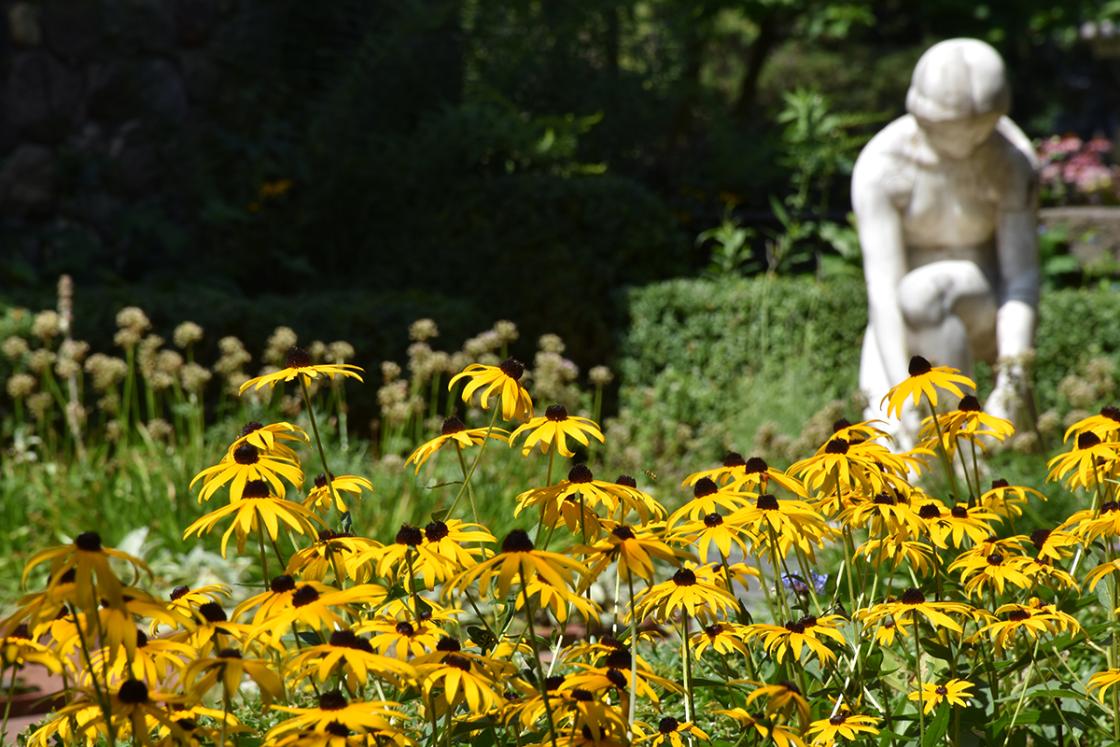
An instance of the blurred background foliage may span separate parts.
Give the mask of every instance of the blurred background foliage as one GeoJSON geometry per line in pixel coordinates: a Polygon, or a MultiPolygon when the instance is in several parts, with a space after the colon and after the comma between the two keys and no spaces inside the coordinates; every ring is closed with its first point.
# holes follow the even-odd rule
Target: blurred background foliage
{"type": "Polygon", "coordinates": [[[433,316],[453,344],[502,317],[517,320],[527,341],[552,331],[567,339],[571,358],[581,366],[614,361],[628,320],[624,288],[699,273],[810,272],[825,277],[857,277],[860,253],[848,220],[847,180],[854,157],[873,130],[900,113],[913,62],[933,40],[972,35],[991,41],[1007,59],[1014,89],[1015,117],[1033,136],[1069,129],[1086,136],[1115,129],[1117,65],[1097,57],[1079,29],[1120,15],[1116,2],[833,0],[338,0],[327,5],[288,0],[40,0],[4,3],[6,98],[15,102],[19,72],[30,57],[78,75],[76,113],[46,122],[0,124],[0,160],[33,142],[51,174],[46,197],[0,214],[0,304],[52,307],[55,279],[65,271],[76,280],[75,333],[105,349],[112,314],[127,303],[144,307],[158,331],[189,317],[215,333],[260,340],[277,324],[289,324],[303,337],[345,338],[357,347],[362,365],[403,354],[408,320],[433,316]],[[164,88],[183,85],[183,104],[165,102],[164,88]],[[170,68],[165,78],[131,71],[170,68]]]}

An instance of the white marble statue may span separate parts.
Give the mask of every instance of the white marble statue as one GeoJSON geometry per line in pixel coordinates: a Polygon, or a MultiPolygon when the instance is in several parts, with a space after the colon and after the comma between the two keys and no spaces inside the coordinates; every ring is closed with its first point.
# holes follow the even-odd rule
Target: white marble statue
{"type": "MultiPolygon", "coordinates": [[[[868,417],[887,419],[879,403],[889,387],[907,377],[911,355],[921,355],[936,365],[951,365],[970,375],[976,359],[998,364],[995,388],[984,407],[989,413],[1014,420],[1024,391],[1023,360],[1032,348],[1039,291],[1039,269],[1036,228],[1038,161],[1027,138],[1008,116],[1009,94],[1002,58],[988,44],[975,39],[953,39],[936,44],[924,53],[915,68],[906,103],[908,113],[887,125],[862,149],[852,176],[852,197],[862,249],[870,319],[862,347],[860,385],[869,398],[868,417]]],[[[903,423],[889,421],[901,448],[909,448],[916,435],[919,417],[912,412],[903,423]]]]}

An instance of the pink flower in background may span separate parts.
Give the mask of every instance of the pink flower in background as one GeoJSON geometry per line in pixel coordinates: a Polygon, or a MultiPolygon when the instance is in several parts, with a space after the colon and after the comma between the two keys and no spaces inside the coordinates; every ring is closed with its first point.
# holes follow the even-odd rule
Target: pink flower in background
{"type": "Polygon", "coordinates": [[[1040,178],[1045,203],[1058,205],[1114,203],[1120,201],[1120,168],[1113,163],[1114,148],[1112,141],[1098,135],[1085,142],[1074,134],[1056,135],[1036,143],[1041,162],[1040,178]]]}

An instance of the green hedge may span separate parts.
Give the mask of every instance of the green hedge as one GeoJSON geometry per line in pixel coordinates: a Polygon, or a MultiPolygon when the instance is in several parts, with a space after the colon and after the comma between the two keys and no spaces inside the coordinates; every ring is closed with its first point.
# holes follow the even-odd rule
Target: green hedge
{"type": "MultiPolygon", "coordinates": [[[[676,280],[639,288],[629,295],[631,326],[622,346],[620,407],[633,437],[652,447],[655,454],[701,450],[692,460],[714,460],[727,446],[749,449],[759,424],[775,421],[789,435],[799,433],[804,423],[828,402],[849,397],[857,387],[860,346],[867,318],[865,292],[860,280],[819,281],[811,278],[762,278],[708,280],[676,280]]],[[[1057,388],[1061,379],[1096,356],[1120,360],[1120,295],[1109,289],[1055,290],[1043,295],[1036,346],[1035,385],[1040,412],[1063,405],[1057,388]]],[[[991,378],[985,369],[977,372],[982,392],[991,378]]]]}

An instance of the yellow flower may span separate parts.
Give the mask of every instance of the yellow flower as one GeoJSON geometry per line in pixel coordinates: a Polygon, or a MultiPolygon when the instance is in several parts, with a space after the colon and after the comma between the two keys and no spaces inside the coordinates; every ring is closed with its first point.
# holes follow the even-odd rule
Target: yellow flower
{"type": "Polygon", "coordinates": [[[806,747],[805,741],[796,733],[784,725],[755,717],[742,707],[738,707],[730,709],[716,709],[714,713],[726,716],[734,720],[742,727],[754,729],[765,743],[772,741],[776,747],[806,747]]]}
{"type": "Polygon", "coordinates": [[[296,552],[289,560],[286,573],[299,576],[308,581],[322,581],[329,570],[336,575],[335,584],[341,586],[345,579],[360,583],[368,580],[372,572],[371,561],[380,545],[372,540],[347,533],[340,533],[329,530],[320,530],[315,543],[296,552]]]}
{"type": "Polygon", "coordinates": [[[253,421],[245,425],[241,431],[239,437],[227,448],[227,455],[232,458],[236,449],[244,444],[252,445],[263,452],[276,455],[289,460],[298,462],[298,455],[284,442],[293,441],[309,442],[309,438],[302,428],[286,421],[264,425],[259,422],[253,421]]]}
{"type": "Polygon", "coordinates": [[[230,516],[234,519],[223,534],[221,544],[222,557],[226,556],[229,539],[236,533],[239,552],[243,552],[246,539],[250,533],[265,531],[273,542],[279,537],[281,523],[298,534],[313,538],[317,536],[316,524],[323,524],[318,517],[299,504],[269,495],[269,487],[264,481],[254,480],[245,486],[241,500],[229,504],[204,515],[194,522],[184,531],[183,538],[188,539],[193,533],[200,537],[210,532],[221,522],[230,516]]]}
{"type": "Polygon", "coordinates": [[[711,649],[720,654],[726,655],[735,652],[745,655],[749,652],[745,642],[749,634],[746,626],[725,622],[717,622],[703,628],[691,638],[692,649],[697,657],[701,656],[705,650],[711,649]]]}
{"type": "Polygon", "coordinates": [[[29,663],[38,664],[56,674],[61,672],[62,664],[57,655],[47,646],[32,640],[26,625],[19,625],[0,639],[0,672],[14,666],[17,670],[22,668],[29,663]]]}
{"type": "Polygon", "coordinates": [[[992,548],[986,543],[962,553],[947,567],[950,572],[960,571],[960,579],[969,595],[981,596],[986,588],[990,585],[995,588],[997,594],[1002,594],[1006,583],[1022,588],[1030,588],[1034,582],[1025,572],[1030,566],[1031,560],[1025,556],[1012,554],[998,548],[992,548]]]}
{"type": "Polygon", "coordinates": [[[468,429],[459,418],[451,417],[444,421],[440,435],[422,444],[409,455],[405,462],[407,464],[415,464],[415,471],[417,475],[420,469],[432,455],[448,444],[454,444],[461,451],[472,446],[481,445],[486,438],[491,438],[503,442],[508,441],[509,433],[502,428],[480,428],[468,429]]]}
{"type": "Polygon", "coordinates": [[[295,679],[314,676],[321,684],[342,671],[352,689],[363,687],[371,674],[394,683],[398,686],[416,681],[417,673],[411,665],[400,660],[375,653],[370,641],[355,634],[352,630],[344,628],[332,631],[327,643],[298,650],[286,664],[286,669],[293,672],[295,679]]]}
{"type": "Polygon", "coordinates": [[[962,632],[962,626],[949,615],[973,616],[974,610],[969,605],[953,602],[927,602],[921,591],[915,588],[908,588],[902,594],[897,602],[884,602],[865,609],[857,610],[854,616],[862,621],[867,628],[890,616],[898,624],[917,621],[917,616],[921,614],[932,627],[943,627],[958,633],[962,632]]]}
{"type": "Polygon", "coordinates": [[[990,489],[981,494],[978,500],[978,505],[986,510],[1005,518],[1021,516],[1023,512],[1021,507],[1026,504],[1029,497],[1033,496],[1043,501],[1047,500],[1045,495],[1032,488],[1020,486],[1012,486],[1006,480],[998,479],[992,481],[990,489]]]}
{"type": "Polygon", "coordinates": [[[692,521],[681,526],[669,539],[675,543],[698,546],[700,561],[707,561],[713,544],[721,560],[731,556],[732,546],[737,547],[744,554],[748,553],[746,541],[748,533],[744,527],[734,521],[732,517],[726,518],[717,512],[712,512],[699,521],[692,521]]]}
{"type": "Polygon", "coordinates": [[[958,369],[946,366],[933,366],[922,356],[913,356],[909,364],[909,377],[890,389],[879,405],[887,401],[887,415],[895,417],[901,417],[903,405],[910,398],[912,406],[917,406],[924,395],[932,408],[937,406],[937,390],[941,389],[952,393],[959,398],[964,396],[961,385],[975,390],[975,383],[969,378],[961,374],[958,369]]]}
{"type": "Polygon", "coordinates": [[[1000,652],[1012,645],[1018,634],[1022,633],[1029,639],[1033,641],[1042,633],[1078,632],[1082,629],[1076,619],[1066,613],[1059,611],[1054,604],[1043,604],[1038,598],[1032,598],[1028,604],[1008,604],[998,607],[995,611],[995,615],[987,618],[993,621],[982,626],[969,640],[973,642],[985,637],[989,638],[993,643],[996,651],[1000,652]],[[1003,620],[994,616],[1003,615],[1003,620]]]}
{"type": "Polygon", "coordinates": [[[777,548],[782,557],[786,556],[794,545],[812,556],[815,544],[820,544],[835,532],[826,523],[821,515],[804,501],[793,499],[780,500],[768,493],[757,497],[753,506],[748,506],[732,514],[728,520],[751,531],[751,538],[757,553],[760,547],[769,547],[773,540],[777,540],[777,548]]]}
{"type": "Polygon", "coordinates": [[[453,708],[461,703],[465,703],[471,714],[480,715],[499,709],[504,705],[504,700],[499,693],[500,682],[512,673],[512,665],[461,651],[458,641],[444,638],[435,651],[416,664],[416,668],[421,681],[425,705],[429,707],[434,703],[439,711],[441,706],[453,708]]]}
{"type": "Polygon", "coordinates": [[[207,501],[225,484],[230,483],[230,501],[235,502],[240,500],[249,482],[258,481],[266,482],[279,498],[286,494],[282,478],[297,487],[303,483],[303,474],[298,463],[285,458],[267,453],[248,443],[243,443],[235,449],[231,455],[225,455],[218,464],[203,469],[191,480],[190,489],[201,479],[203,484],[199,496],[199,503],[207,501]]]}
{"type": "Polygon", "coordinates": [[[908,694],[908,699],[914,701],[921,701],[923,712],[927,715],[943,702],[947,702],[951,705],[967,707],[974,696],[970,691],[974,684],[964,680],[953,678],[942,684],[934,683],[924,683],[921,690],[913,691],[908,694]]]}
{"type": "Polygon", "coordinates": [[[511,446],[522,435],[527,436],[521,450],[523,455],[528,455],[535,446],[539,446],[541,453],[547,453],[550,447],[555,446],[556,450],[561,456],[569,458],[576,454],[567,446],[567,438],[571,438],[586,447],[590,445],[588,435],[604,444],[604,437],[598,425],[584,417],[570,416],[564,406],[556,404],[547,408],[544,416],[534,417],[513,431],[508,438],[511,446]]]}
{"type": "Polygon", "coordinates": [[[283,721],[269,731],[266,737],[267,744],[303,730],[329,733],[333,735],[395,733],[398,729],[392,724],[398,720],[408,720],[408,715],[401,711],[399,704],[389,701],[348,701],[338,690],[321,693],[317,708],[298,708],[283,706],[273,706],[273,710],[292,714],[292,718],[283,721]]]}
{"type": "Polygon", "coordinates": [[[731,485],[719,486],[711,479],[705,477],[699,479],[693,486],[693,499],[687,502],[668,517],[667,526],[672,528],[683,520],[697,520],[719,510],[734,511],[748,506],[755,494],[741,490],[731,485]]]}
{"type": "Polygon", "coordinates": [[[918,516],[925,521],[930,539],[937,548],[946,549],[951,541],[953,547],[962,547],[966,539],[973,543],[981,542],[994,534],[994,530],[989,526],[988,522],[997,520],[997,516],[978,507],[970,508],[962,504],[955,505],[950,509],[946,509],[943,504],[932,499],[928,499],[918,507],[918,516]]]}
{"type": "Polygon", "coordinates": [[[291,629],[298,623],[309,629],[319,631],[347,627],[347,621],[342,613],[352,615],[356,604],[379,604],[387,595],[386,589],[374,584],[356,585],[342,590],[334,589],[320,594],[316,587],[322,585],[300,584],[292,594],[291,607],[278,611],[276,615],[260,624],[252,635],[254,639],[265,636],[275,639],[291,629]]]}
{"type": "Polygon", "coordinates": [[[354,378],[360,382],[364,381],[360,374],[364,370],[354,365],[334,363],[313,365],[310,354],[301,348],[293,347],[288,351],[284,369],[246,380],[239,388],[239,395],[251,388],[258,390],[265,386],[273,387],[278,383],[291,381],[297,378],[305,385],[320,376],[330,379],[339,376],[354,378]]]}
{"type": "Polygon", "coordinates": [[[941,446],[947,454],[953,455],[957,449],[958,439],[964,439],[983,448],[988,444],[987,438],[1002,442],[1014,434],[1014,428],[1010,421],[985,414],[976,396],[966,395],[961,400],[956,410],[937,415],[937,426],[934,425],[933,417],[928,416],[924,419],[919,437],[921,446],[932,450],[938,446],[938,429],[941,435],[941,446]]]}
{"type": "Polygon", "coordinates": [[[792,712],[796,711],[801,722],[806,724],[810,717],[810,705],[805,696],[797,686],[789,682],[781,682],[776,684],[763,684],[751,691],[747,696],[746,701],[748,705],[761,698],[766,698],[765,710],[768,715],[781,714],[788,718],[792,712]]]}
{"type": "Polygon", "coordinates": [[[303,505],[309,508],[314,507],[328,511],[333,502],[338,511],[345,513],[349,511],[347,504],[344,499],[344,493],[350,493],[357,497],[364,491],[373,492],[373,485],[368,479],[353,475],[344,475],[331,478],[329,486],[325,474],[320,474],[315,478],[314,485],[304,500],[303,505]]]}
{"type": "Polygon", "coordinates": [[[462,401],[469,403],[475,393],[481,390],[480,405],[484,411],[489,409],[490,398],[497,394],[500,400],[502,416],[504,420],[527,420],[532,417],[533,405],[530,395],[520,382],[525,370],[523,364],[512,358],[508,358],[496,366],[470,364],[461,372],[452,377],[447,388],[450,392],[460,379],[468,379],[462,393],[462,401]]]}
{"type": "Polygon", "coordinates": [[[1103,442],[1092,430],[1078,434],[1074,448],[1069,452],[1057,456],[1048,461],[1047,466],[1051,469],[1046,480],[1055,481],[1064,478],[1069,474],[1066,484],[1071,489],[1082,487],[1088,490],[1095,489],[1108,475],[1112,474],[1120,458],[1120,442],[1103,442]]]}
{"type": "Polygon", "coordinates": [[[811,736],[813,747],[822,747],[835,744],[838,738],[848,741],[859,739],[861,734],[872,736],[876,735],[880,732],[876,727],[881,719],[871,716],[851,714],[841,712],[834,716],[812,722],[806,732],[806,736],[811,736]]]}
{"type": "Polygon", "coordinates": [[[75,537],[72,543],[41,550],[30,557],[25,565],[20,582],[25,585],[32,570],[42,563],[50,561],[50,575],[52,587],[63,579],[68,579],[72,586],[73,600],[79,607],[88,612],[96,610],[103,598],[112,606],[120,607],[123,603],[121,596],[122,585],[108,562],[113,558],[127,562],[138,572],[143,571],[151,575],[151,571],[143,560],[116,549],[104,547],[99,534],[95,532],[83,532],[75,537]],[[68,575],[73,570],[73,576],[68,575]]]}
{"type": "Polygon", "coordinates": [[[1093,674],[1088,681],[1087,690],[1097,690],[1096,696],[1103,705],[1106,691],[1110,688],[1120,683],[1120,669],[1111,669],[1093,674]]]}
{"type": "Polygon", "coordinates": [[[689,617],[709,621],[721,615],[734,615],[738,609],[738,601],[725,590],[700,580],[692,569],[682,568],[676,572],[672,578],[643,590],[635,601],[635,612],[640,619],[650,615],[663,622],[667,621],[678,611],[686,613],[689,617]]]}
{"type": "MultiPolygon", "coordinates": [[[[247,598],[235,607],[232,614],[234,619],[240,619],[251,610],[255,610],[248,623],[254,626],[259,626],[292,608],[294,595],[298,585],[291,575],[279,575],[270,580],[268,590],[247,598]]],[[[320,594],[330,593],[334,588],[315,580],[303,580],[299,585],[311,587],[320,594]]]]}
{"type": "MultiPolygon", "coordinates": [[[[531,506],[542,506],[546,525],[555,525],[564,513],[565,503],[582,502],[585,511],[593,513],[601,506],[611,515],[621,521],[630,511],[636,512],[643,522],[653,517],[664,517],[665,509],[648,495],[637,489],[634,480],[623,475],[615,482],[596,480],[591,470],[584,464],[577,464],[571,468],[566,479],[550,486],[530,489],[518,495],[516,499],[515,517],[531,506]]],[[[578,529],[578,520],[575,525],[578,529]]]]}
{"type": "Polygon", "coordinates": [[[789,472],[802,480],[807,489],[824,493],[852,490],[863,496],[870,496],[887,488],[882,467],[884,457],[890,458],[889,451],[882,446],[872,443],[851,444],[845,439],[833,437],[814,455],[790,465],[789,472]]]}
{"type": "Polygon", "coordinates": [[[448,635],[446,631],[430,619],[422,618],[418,620],[400,620],[384,617],[378,617],[363,622],[355,627],[355,632],[372,633],[371,646],[376,653],[402,660],[421,656],[434,650],[439,641],[448,635]]]}
{"type": "Polygon", "coordinates": [[[576,551],[585,555],[590,562],[586,584],[597,578],[612,564],[617,562],[618,574],[623,578],[635,576],[651,582],[653,574],[653,562],[655,558],[675,563],[680,554],[652,534],[650,527],[633,527],[623,524],[618,524],[612,528],[603,539],[593,545],[576,547],[576,551]]]}
{"type": "Polygon", "coordinates": [[[264,703],[269,704],[273,698],[282,698],[284,694],[283,683],[279,675],[274,672],[267,663],[259,659],[245,658],[239,650],[232,648],[219,650],[216,656],[197,659],[188,666],[183,675],[184,686],[198,700],[213,687],[220,684],[222,688],[224,698],[231,699],[239,692],[242,681],[246,675],[259,687],[264,703]]]}
{"type": "Polygon", "coordinates": [[[576,597],[570,590],[578,575],[586,575],[587,569],[581,562],[562,554],[537,550],[524,530],[516,529],[509,533],[503,541],[500,552],[493,557],[476,565],[462,573],[447,585],[447,591],[462,591],[477,580],[481,590],[488,591],[501,600],[509,597],[514,580],[522,587],[539,578],[543,584],[551,587],[567,599],[576,597]]]}
{"type": "Polygon", "coordinates": [[[1084,418],[1072,424],[1066,431],[1063,440],[1067,441],[1073,436],[1086,432],[1093,432],[1100,441],[1120,441],[1120,409],[1113,406],[1106,406],[1100,410],[1099,414],[1084,418]]]}
{"type": "Polygon", "coordinates": [[[635,739],[632,744],[639,745],[649,745],[653,747],[691,747],[694,739],[706,742],[711,740],[707,734],[691,722],[682,722],[672,716],[667,716],[660,719],[656,731],[646,732],[642,725],[635,723],[634,728],[635,739]]]}
{"type": "Polygon", "coordinates": [[[810,615],[795,621],[789,621],[783,625],[761,624],[754,624],[746,626],[746,634],[749,639],[758,638],[762,641],[764,648],[780,666],[787,651],[792,652],[793,658],[798,661],[804,661],[809,653],[815,654],[822,667],[835,660],[835,656],[822,639],[826,638],[843,645],[846,641],[836,626],[844,619],[839,615],[829,615],[818,618],[810,615]]]}
{"type": "Polygon", "coordinates": [[[899,539],[893,536],[887,536],[880,539],[871,539],[861,544],[857,549],[856,554],[867,558],[868,562],[876,566],[887,563],[892,570],[896,569],[905,562],[908,567],[919,573],[924,574],[934,569],[934,548],[922,541],[903,539],[899,539]]]}
{"type": "Polygon", "coordinates": [[[729,452],[724,458],[720,467],[689,474],[682,483],[683,486],[694,486],[704,479],[709,479],[718,485],[725,484],[730,486],[735,490],[756,490],[756,492],[766,492],[771,481],[800,497],[805,497],[804,487],[799,481],[779,470],[769,467],[761,457],[754,456],[745,460],[738,452],[729,452]]]}
{"type": "Polygon", "coordinates": [[[854,528],[859,528],[871,524],[870,534],[879,536],[892,535],[899,539],[917,538],[924,534],[925,524],[915,511],[908,504],[899,502],[893,492],[881,491],[872,500],[856,503],[842,510],[839,516],[840,521],[854,528]]]}

